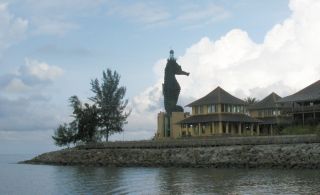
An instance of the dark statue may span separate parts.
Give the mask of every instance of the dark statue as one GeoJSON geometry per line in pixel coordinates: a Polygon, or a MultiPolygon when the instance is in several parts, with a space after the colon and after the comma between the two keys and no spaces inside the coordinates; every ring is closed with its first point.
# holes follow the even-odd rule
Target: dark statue
{"type": "Polygon", "coordinates": [[[175,58],[174,57],[174,51],[170,49],[170,56],[167,62],[165,70],[164,82],[163,86],[164,104],[166,112],[170,117],[172,112],[182,112],[184,111],[182,107],[178,105],[177,104],[178,99],[180,92],[181,89],[179,84],[175,77],[175,75],[189,75],[189,73],[182,70],[181,66],[177,63],[175,58]]]}

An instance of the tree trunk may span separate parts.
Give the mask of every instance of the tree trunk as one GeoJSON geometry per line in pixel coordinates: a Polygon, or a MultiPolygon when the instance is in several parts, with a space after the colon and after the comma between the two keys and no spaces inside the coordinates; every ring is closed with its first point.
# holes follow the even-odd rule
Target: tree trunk
{"type": "Polygon", "coordinates": [[[106,137],[106,142],[108,142],[109,135],[109,131],[107,131],[106,134],[105,139],[106,137]]]}

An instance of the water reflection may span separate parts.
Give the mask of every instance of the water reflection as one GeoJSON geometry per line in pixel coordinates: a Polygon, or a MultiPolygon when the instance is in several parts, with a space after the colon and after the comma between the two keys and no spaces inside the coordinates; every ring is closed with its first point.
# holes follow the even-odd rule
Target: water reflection
{"type": "MultiPolygon", "coordinates": [[[[228,194],[233,193],[235,189],[234,184],[239,180],[241,180],[242,175],[237,172],[240,170],[233,169],[235,170],[207,169],[198,168],[190,169],[178,169],[172,168],[170,169],[163,169],[160,175],[159,179],[161,186],[160,190],[166,192],[170,192],[170,194],[195,194],[208,193],[208,192],[220,194],[224,193],[228,194]]],[[[246,174],[245,170],[242,174],[246,174]]]]}
{"type": "Polygon", "coordinates": [[[56,188],[60,189],[64,188],[64,194],[74,193],[79,194],[179,194],[203,194],[207,193],[216,194],[298,194],[305,193],[318,194],[320,191],[320,174],[319,170],[278,170],[260,169],[256,170],[236,169],[215,169],[193,168],[119,168],[85,167],[55,167],[54,176],[56,188]]]}
{"type": "Polygon", "coordinates": [[[219,169],[191,168],[123,168],[101,167],[61,166],[30,165],[16,164],[11,164],[16,157],[12,156],[0,156],[0,194],[107,194],[291,194],[320,194],[320,170],[295,170],[261,169],[219,169]]]}
{"type": "Polygon", "coordinates": [[[64,166],[27,165],[17,164],[12,164],[12,156],[7,157],[1,156],[0,161],[0,194],[106,194],[209,194],[296,194],[320,194],[320,170],[288,170],[266,169],[217,169],[195,168],[127,168],[64,166]]]}

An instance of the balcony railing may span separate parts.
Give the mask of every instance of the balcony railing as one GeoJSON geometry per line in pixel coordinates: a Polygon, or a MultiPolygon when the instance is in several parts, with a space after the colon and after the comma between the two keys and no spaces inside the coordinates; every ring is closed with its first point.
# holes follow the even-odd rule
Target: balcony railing
{"type": "Polygon", "coordinates": [[[311,106],[302,106],[296,107],[289,109],[284,110],[283,113],[296,113],[311,112],[320,112],[320,105],[315,105],[311,106]]]}

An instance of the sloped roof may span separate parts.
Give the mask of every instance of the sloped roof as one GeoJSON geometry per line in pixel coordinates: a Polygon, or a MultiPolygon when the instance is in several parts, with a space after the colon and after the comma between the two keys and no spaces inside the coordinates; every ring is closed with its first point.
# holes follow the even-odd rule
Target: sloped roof
{"type": "Polygon", "coordinates": [[[284,102],[298,102],[309,101],[320,100],[320,80],[319,80],[314,83],[299,91],[294,94],[283,98],[278,101],[279,102],[283,103],[284,102]]]}
{"type": "Polygon", "coordinates": [[[257,123],[261,122],[260,120],[253,118],[244,114],[237,114],[224,113],[220,114],[214,114],[198,115],[194,115],[180,121],[178,124],[196,124],[200,123],[217,122],[221,121],[226,122],[242,122],[257,123]]]}
{"type": "Polygon", "coordinates": [[[277,101],[281,99],[281,97],[275,93],[273,92],[266,97],[260,101],[249,106],[248,109],[249,110],[262,109],[271,108],[275,108],[279,107],[277,105],[277,101]]]}
{"type": "Polygon", "coordinates": [[[201,105],[218,104],[229,104],[240,105],[244,105],[245,103],[244,101],[240,99],[233,96],[220,87],[218,87],[205,96],[187,105],[188,107],[201,105]]]}

